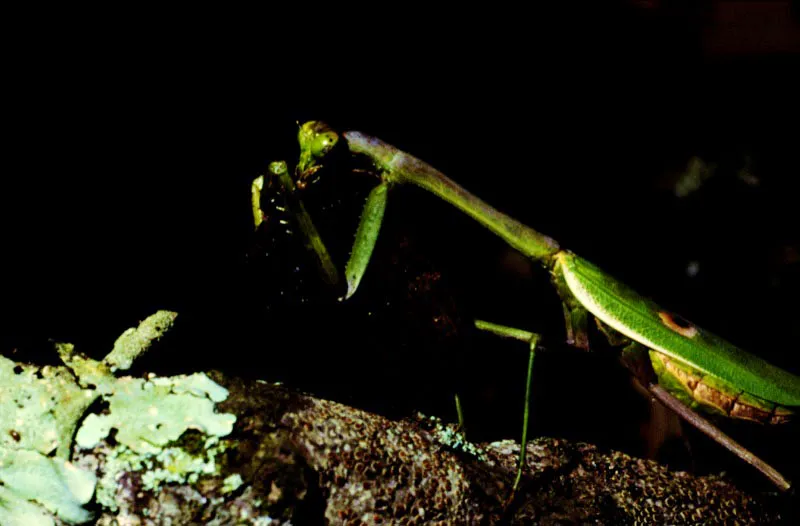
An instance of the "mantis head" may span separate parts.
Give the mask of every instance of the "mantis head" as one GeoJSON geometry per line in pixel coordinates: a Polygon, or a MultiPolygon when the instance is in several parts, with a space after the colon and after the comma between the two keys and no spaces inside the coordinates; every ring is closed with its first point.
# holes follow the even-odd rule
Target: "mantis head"
{"type": "Polygon", "coordinates": [[[318,162],[324,157],[335,147],[339,139],[339,135],[326,124],[320,121],[309,121],[300,126],[298,133],[298,140],[300,147],[300,153],[299,162],[297,166],[297,185],[302,189],[307,183],[308,178],[314,174],[321,166],[318,162]]]}
{"type": "MultiPolygon", "coordinates": [[[[299,127],[298,138],[300,153],[298,163],[292,174],[286,161],[277,161],[270,163],[266,180],[262,177],[255,179],[252,187],[253,211],[256,228],[276,228],[275,214],[266,213],[261,206],[261,190],[271,192],[270,202],[278,201],[282,204],[276,208],[283,214],[289,213],[284,219],[277,219],[278,223],[288,225],[287,233],[292,230],[298,231],[308,251],[313,254],[324,281],[330,285],[337,285],[340,281],[339,272],[326,244],[336,241],[322,238],[318,225],[326,226],[325,216],[321,224],[312,203],[328,190],[315,184],[312,191],[308,184],[317,182],[320,177],[312,178],[323,166],[323,161],[332,154],[339,141],[339,135],[325,123],[318,121],[309,121],[299,127]],[[312,205],[307,207],[306,200],[312,205]]],[[[379,184],[372,189],[361,208],[360,220],[344,273],[347,283],[347,290],[341,300],[347,299],[354,294],[365,272],[378,236],[386,204],[388,185],[381,177],[379,184]]]]}

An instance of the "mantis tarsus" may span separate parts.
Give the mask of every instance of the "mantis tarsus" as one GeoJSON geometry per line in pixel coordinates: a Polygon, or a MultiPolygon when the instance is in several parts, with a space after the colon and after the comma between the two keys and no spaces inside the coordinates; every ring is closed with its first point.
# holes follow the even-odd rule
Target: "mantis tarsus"
{"type": "MultiPolygon", "coordinates": [[[[426,190],[463,211],[525,256],[540,263],[549,273],[563,305],[569,343],[588,350],[588,323],[593,318],[612,346],[621,348],[620,360],[654,396],[684,419],[758,469],[782,490],[790,489],[791,483],[777,471],[735,442],[694,410],[698,409],[730,418],[773,424],[787,423],[800,403],[800,378],[744,351],[655,304],[548,237],[493,208],[426,163],[376,138],[354,131],[343,132],[344,142],[352,154],[365,156],[373,163],[380,181],[367,198],[345,273],[347,288],[343,301],[355,294],[368,266],[380,229],[391,186],[409,183],[426,190]]],[[[312,121],[301,126],[299,136],[301,155],[293,181],[284,165],[272,163],[271,174],[289,194],[303,188],[318,170],[323,159],[339,140],[339,135],[320,122],[312,121]]],[[[307,245],[317,258],[324,276],[336,281],[338,274],[299,197],[289,197],[307,245]]],[[[475,325],[480,329],[529,343],[528,389],[530,388],[533,359],[540,336],[526,331],[479,320],[475,325]]],[[[520,464],[514,488],[518,486],[525,460],[528,412],[527,390],[520,464]]],[[[253,209],[257,226],[261,218],[257,195],[262,180],[254,184],[253,209]]]]}

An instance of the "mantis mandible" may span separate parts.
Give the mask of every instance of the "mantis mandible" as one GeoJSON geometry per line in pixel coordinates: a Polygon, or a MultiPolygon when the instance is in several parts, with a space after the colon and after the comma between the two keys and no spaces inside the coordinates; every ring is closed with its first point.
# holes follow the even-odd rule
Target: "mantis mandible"
{"type": "MultiPolygon", "coordinates": [[[[562,302],[569,344],[588,350],[588,323],[593,318],[612,346],[621,348],[620,360],[656,398],[680,416],[760,471],[783,491],[792,486],[784,476],[730,438],[694,410],[699,410],[728,418],[774,424],[787,423],[800,405],[800,377],[781,369],[660,307],[573,252],[563,248],[553,239],[493,208],[426,163],[378,139],[356,131],[348,131],[341,134],[350,153],[368,158],[375,167],[379,182],[367,198],[344,275],[348,286],[342,302],[355,294],[367,269],[378,236],[391,186],[410,183],[433,194],[464,212],[525,256],[541,264],[548,272],[562,302]]],[[[297,193],[311,183],[324,158],[339,142],[339,135],[322,122],[310,121],[299,128],[300,159],[292,179],[285,164],[273,163],[270,167],[270,180],[277,180],[286,194],[310,251],[315,254],[324,277],[330,282],[338,280],[338,273],[297,193]]],[[[477,319],[476,328],[528,343],[530,353],[519,469],[512,490],[512,496],[520,483],[526,452],[530,389],[534,357],[540,338],[537,334],[477,319]]],[[[264,178],[258,178],[253,186],[253,209],[256,226],[263,220],[259,197],[264,178]]]]}

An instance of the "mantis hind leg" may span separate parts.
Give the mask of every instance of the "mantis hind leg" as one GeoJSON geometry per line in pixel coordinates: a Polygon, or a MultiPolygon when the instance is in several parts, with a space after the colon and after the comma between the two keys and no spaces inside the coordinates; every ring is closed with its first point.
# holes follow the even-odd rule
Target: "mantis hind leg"
{"type": "Polygon", "coordinates": [[[648,358],[649,350],[641,344],[636,342],[632,342],[623,349],[621,358],[622,364],[629,369],[641,384],[653,397],[683,420],[697,429],[763,474],[782,491],[787,491],[792,487],[791,482],[774,468],[744,447],[708,420],[682,402],[662,386],[657,383],[648,358]]]}
{"type": "Polygon", "coordinates": [[[520,446],[520,455],[516,475],[512,487],[512,491],[507,501],[507,505],[512,502],[520,485],[526,463],[529,421],[530,421],[530,402],[532,387],[533,366],[535,357],[535,353],[540,337],[538,334],[523,330],[496,324],[477,319],[475,323],[476,328],[495,334],[499,336],[511,338],[528,342],[529,346],[529,357],[527,371],[525,396],[523,414],[523,425],[520,446]]]}
{"type": "Polygon", "coordinates": [[[540,336],[534,334],[529,342],[529,355],[523,416],[523,424],[522,435],[520,445],[520,454],[519,463],[516,476],[512,488],[512,499],[518,488],[523,474],[526,459],[530,408],[530,399],[531,395],[533,366],[536,347],[540,336]]]}

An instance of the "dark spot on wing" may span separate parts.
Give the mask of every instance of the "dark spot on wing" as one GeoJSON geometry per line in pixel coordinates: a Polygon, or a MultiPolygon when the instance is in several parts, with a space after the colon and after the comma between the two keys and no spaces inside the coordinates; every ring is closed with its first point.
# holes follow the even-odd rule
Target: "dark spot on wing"
{"type": "Polygon", "coordinates": [[[678,315],[661,311],[657,313],[661,320],[667,327],[680,334],[688,338],[694,338],[697,334],[698,331],[696,327],[684,318],[678,315]]]}

